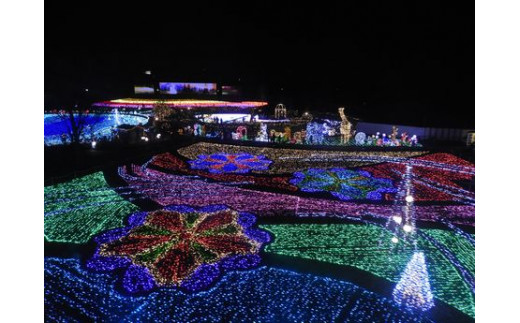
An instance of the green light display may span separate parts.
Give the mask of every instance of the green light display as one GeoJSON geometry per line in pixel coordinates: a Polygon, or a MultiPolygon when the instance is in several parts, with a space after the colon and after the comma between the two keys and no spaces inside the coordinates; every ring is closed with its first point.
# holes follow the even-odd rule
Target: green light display
{"type": "Polygon", "coordinates": [[[94,235],[102,231],[122,226],[124,217],[140,209],[138,207],[120,197],[114,190],[109,187],[104,178],[102,171],[61,184],[45,187],[44,194],[45,204],[44,233],[46,240],[54,242],[79,243],[86,243],[94,235]]]}
{"type": "Polygon", "coordinates": [[[437,229],[428,229],[423,231],[434,238],[441,243],[451,251],[464,266],[474,274],[475,272],[475,249],[474,245],[470,243],[467,239],[464,239],[459,236],[454,234],[450,231],[443,230],[437,229]]]}
{"type": "MultiPolygon", "coordinates": [[[[299,257],[342,265],[348,265],[364,270],[393,282],[398,282],[401,274],[414,252],[413,246],[402,241],[391,247],[392,234],[375,225],[343,224],[284,224],[282,225],[261,225],[261,228],[272,232],[275,236],[274,242],[266,246],[265,252],[281,255],[299,257]]],[[[424,239],[418,238],[418,247],[425,253],[432,291],[435,297],[469,315],[474,317],[474,296],[471,290],[448,259],[433,245],[424,239]]],[[[449,231],[429,229],[424,229],[423,232],[435,238],[452,252],[464,266],[474,274],[474,248],[464,238],[449,231]]]]}

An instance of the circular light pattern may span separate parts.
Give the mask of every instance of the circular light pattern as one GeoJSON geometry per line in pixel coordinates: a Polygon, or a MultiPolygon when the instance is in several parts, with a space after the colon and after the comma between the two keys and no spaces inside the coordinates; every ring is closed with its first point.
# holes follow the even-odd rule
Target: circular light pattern
{"type": "Polygon", "coordinates": [[[407,224],[406,223],[403,227],[403,230],[406,232],[412,232],[413,228],[411,225],[407,224]]]}
{"type": "Polygon", "coordinates": [[[253,170],[258,171],[267,170],[272,162],[262,155],[254,155],[243,153],[237,154],[233,154],[219,153],[221,154],[203,155],[199,155],[196,160],[189,161],[192,169],[206,169],[211,173],[247,173],[253,170]]]}
{"type": "Polygon", "coordinates": [[[392,219],[395,223],[400,224],[402,223],[402,217],[400,216],[393,216],[392,219]]]}
{"type": "Polygon", "coordinates": [[[396,237],[392,237],[391,241],[394,243],[398,243],[399,241],[400,240],[396,237]]]}
{"type": "Polygon", "coordinates": [[[382,200],[384,193],[394,193],[398,191],[393,185],[392,181],[385,179],[375,178],[369,173],[365,171],[358,171],[341,168],[323,169],[318,169],[313,168],[300,172],[294,173],[290,183],[297,186],[304,192],[329,192],[334,196],[342,200],[368,199],[371,200],[382,200]]]}
{"type": "Polygon", "coordinates": [[[412,203],[414,200],[413,196],[409,195],[408,194],[405,198],[405,201],[408,203],[412,203]]]}
{"type": "Polygon", "coordinates": [[[257,218],[247,213],[239,213],[221,205],[213,205],[198,210],[184,206],[172,206],[153,212],[138,212],[129,217],[128,226],[103,233],[94,239],[99,244],[95,254],[89,261],[87,267],[96,270],[113,270],[117,268],[127,268],[122,281],[125,290],[132,293],[148,291],[156,286],[163,287],[179,287],[189,291],[197,291],[206,288],[216,280],[224,269],[243,269],[256,266],[259,262],[258,254],[263,244],[270,241],[269,233],[251,228],[257,218]]]}

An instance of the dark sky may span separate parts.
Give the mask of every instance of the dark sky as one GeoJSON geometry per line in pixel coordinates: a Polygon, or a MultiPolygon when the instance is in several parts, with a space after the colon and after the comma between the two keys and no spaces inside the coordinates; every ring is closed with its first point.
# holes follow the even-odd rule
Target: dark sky
{"type": "Polygon", "coordinates": [[[271,103],[285,102],[290,108],[335,111],[339,105],[346,105],[351,112],[367,121],[454,127],[474,127],[474,3],[461,1],[418,1],[404,4],[394,1],[373,2],[369,1],[317,1],[309,2],[259,1],[255,5],[249,1],[231,2],[175,1],[158,3],[150,1],[122,3],[118,6],[107,6],[110,2],[72,2],[56,5],[47,0],[45,10],[45,97],[57,98],[87,87],[92,95],[113,98],[130,95],[134,84],[142,79],[144,70],[152,70],[153,76],[162,81],[215,81],[261,88],[271,103]]]}

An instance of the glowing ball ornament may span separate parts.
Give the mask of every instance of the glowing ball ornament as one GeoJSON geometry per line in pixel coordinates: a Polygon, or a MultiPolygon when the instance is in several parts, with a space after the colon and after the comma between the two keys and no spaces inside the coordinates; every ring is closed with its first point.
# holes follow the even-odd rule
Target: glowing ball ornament
{"type": "Polygon", "coordinates": [[[393,242],[391,243],[398,243],[399,241],[397,237],[392,237],[391,241],[393,242]]]}
{"type": "Polygon", "coordinates": [[[405,201],[408,203],[412,203],[414,200],[413,196],[409,195],[408,194],[405,198],[405,201]]]}
{"type": "Polygon", "coordinates": [[[397,215],[398,216],[394,216],[393,215],[392,220],[398,224],[401,224],[402,222],[402,217],[397,215]]]}
{"type": "Polygon", "coordinates": [[[406,232],[411,232],[413,229],[414,228],[410,225],[408,224],[406,224],[403,226],[403,230],[406,232]]]}

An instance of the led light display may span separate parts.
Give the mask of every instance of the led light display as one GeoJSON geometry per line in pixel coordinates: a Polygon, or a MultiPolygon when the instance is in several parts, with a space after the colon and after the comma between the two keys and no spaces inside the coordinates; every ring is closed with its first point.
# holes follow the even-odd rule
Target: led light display
{"type": "MultiPolygon", "coordinates": [[[[144,124],[148,121],[147,117],[140,115],[114,114],[116,113],[90,114],[81,116],[75,115],[76,121],[83,123],[83,128],[82,135],[80,139],[83,142],[90,142],[94,137],[101,138],[112,138],[114,128],[121,124],[133,125],[144,124]]],[[[46,145],[58,145],[70,142],[71,126],[69,115],[63,114],[44,114],[44,141],[46,145]],[[61,137],[65,134],[65,138],[61,137]]]]}
{"type": "Polygon", "coordinates": [[[342,168],[320,169],[311,168],[302,172],[294,172],[293,179],[289,182],[299,187],[302,191],[309,192],[320,192],[324,191],[329,192],[334,196],[342,200],[366,199],[375,200],[381,200],[384,193],[394,193],[397,191],[391,180],[374,178],[367,171],[355,171],[342,168]]]}
{"type": "Polygon", "coordinates": [[[137,94],[152,94],[155,92],[153,86],[134,86],[134,93],[137,94]]]}
{"type": "Polygon", "coordinates": [[[475,276],[474,235],[464,232],[458,225],[474,225],[474,195],[459,184],[475,176],[474,165],[447,154],[427,154],[415,152],[343,152],[266,148],[199,143],[179,150],[180,158],[174,152],[156,155],[142,165],[126,165],[118,168],[118,174],[125,185],[110,188],[101,172],[45,188],[45,236],[48,241],[81,244],[92,242],[95,250],[76,245],[80,260],[51,258],[45,260],[45,313],[47,321],[173,321],[186,322],[213,321],[218,322],[269,321],[298,322],[349,321],[379,321],[422,322],[427,320],[421,310],[439,311],[443,302],[474,318],[475,276]],[[392,282],[396,286],[393,294],[388,290],[388,299],[347,282],[277,269],[275,255],[296,257],[340,266],[352,266],[392,282]],[[272,223],[275,216],[285,223],[255,225],[257,217],[272,223]],[[132,203],[154,206],[152,211],[141,211],[132,203]],[[301,223],[300,218],[315,218],[320,224],[301,223]],[[422,221],[434,222],[436,229],[424,228],[422,221]],[[269,267],[262,267],[262,257],[267,255],[269,267]],[[337,224],[339,218],[348,223],[337,224]]]}
{"type": "MultiPolygon", "coordinates": [[[[300,196],[287,194],[266,192],[237,187],[223,183],[211,183],[207,181],[187,176],[168,174],[149,168],[144,167],[144,171],[137,167],[129,173],[125,166],[119,169],[122,178],[143,197],[149,198],[162,205],[179,204],[184,204],[196,206],[204,206],[212,204],[220,204],[224,199],[226,204],[235,210],[249,212],[262,216],[296,216],[300,217],[317,216],[327,216],[336,217],[353,216],[362,217],[368,214],[377,214],[387,217],[395,216],[395,211],[388,205],[369,204],[300,196]]],[[[435,221],[439,218],[445,218],[455,223],[470,225],[474,225],[474,206],[464,205],[425,205],[416,207],[415,213],[418,220],[435,221]]]]}
{"type": "Polygon", "coordinates": [[[239,95],[241,94],[241,90],[240,87],[236,86],[223,85],[222,88],[222,95],[235,95],[233,96],[239,95]]]}
{"type": "MultiPolygon", "coordinates": [[[[265,248],[265,252],[288,256],[299,257],[341,265],[348,265],[364,270],[393,282],[398,282],[403,271],[415,252],[415,247],[412,243],[401,240],[396,243],[392,242],[392,233],[374,225],[348,224],[281,224],[279,225],[261,225],[260,227],[271,232],[275,237],[274,241],[265,248]],[[381,238],[389,243],[385,245],[378,244],[381,238]],[[391,252],[395,247],[400,252],[391,252]]],[[[419,235],[418,240],[418,248],[424,251],[428,266],[428,270],[432,293],[435,297],[469,315],[474,317],[474,295],[471,288],[453,263],[434,245],[419,235]]],[[[443,234],[460,243],[465,243],[465,238],[446,230],[443,234]]],[[[467,258],[462,264],[474,262],[474,252],[468,251],[463,254],[467,258]]],[[[420,231],[437,236],[441,230],[435,229],[421,229],[420,231]]],[[[472,271],[473,265],[466,269],[472,271]]],[[[453,250],[458,255],[462,254],[458,251],[453,250]]],[[[451,244],[445,247],[450,248],[451,244]]]]}
{"type": "Polygon", "coordinates": [[[44,188],[44,230],[45,238],[50,241],[76,243],[85,243],[94,235],[101,231],[111,229],[122,225],[125,217],[129,214],[138,210],[136,206],[120,197],[114,189],[110,188],[106,182],[102,173],[98,172],[66,183],[49,186],[44,188]]]}
{"type": "Polygon", "coordinates": [[[160,82],[159,84],[160,92],[166,94],[203,94],[216,95],[217,87],[217,83],[197,83],[175,82],[160,82]]]}
{"type": "MultiPolygon", "coordinates": [[[[230,101],[208,100],[184,99],[167,99],[161,101],[161,103],[170,107],[182,109],[189,108],[215,108],[224,109],[228,108],[249,109],[267,106],[268,103],[263,101],[244,101],[234,102],[230,101]]],[[[157,103],[157,99],[147,99],[143,98],[139,99],[133,98],[128,98],[124,99],[119,99],[94,103],[93,106],[96,107],[123,108],[134,108],[153,109],[157,103]]]]}
{"type": "Polygon", "coordinates": [[[362,169],[368,171],[376,177],[391,179],[395,181],[400,180],[400,176],[405,172],[406,165],[412,166],[414,175],[411,181],[414,191],[413,200],[418,201],[461,201],[470,204],[474,204],[475,198],[474,192],[471,192],[461,187],[458,181],[471,180],[475,174],[475,170],[474,165],[468,162],[449,154],[439,153],[412,158],[402,163],[389,162],[376,165],[362,167],[362,169]]]}
{"type": "Polygon", "coordinates": [[[198,210],[184,206],[171,206],[164,209],[147,213],[141,212],[131,215],[128,220],[128,226],[103,233],[94,240],[98,243],[98,248],[93,258],[88,262],[87,267],[96,270],[114,270],[122,267],[126,268],[123,280],[123,286],[127,292],[144,292],[156,287],[180,287],[185,290],[196,291],[206,288],[216,280],[224,269],[245,269],[258,265],[260,260],[258,254],[263,244],[271,241],[268,233],[252,228],[256,219],[252,214],[235,212],[222,205],[213,205],[198,210]]]}
{"type": "Polygon", "coordinates": [[[258,171],[267,170],[272,161],[268,160],[262,155],[253,155],[244,153],[238,154],[233,154],[219,153],[221,154],[203,155],[199,155],[197,159],[189,162],[192,169],[206,169],[212,173],[247,173],[253,170],[258,171]]]}
{"type": "Polygon", "coordinates": [[[355,167],[380,163],[390,160],[403,162],[408,158],[421,155],[427,153],[427,151],[402,151],[398,152],[392,151],[368,152],[358,151],[354,152],[342,151],[307,150],[270,148],[268,147],[251,147],[201,142],[185,147],[178,149],[179,154],[188,159],[192,160],[196,159],[198,155],[208,155],[225,152],[229,154],[246,153],[253,155],[264,155],[268,159],[274,161],[266,173],[273,174],[291,174],[298,171],[302,171],[311,168],[320,168],[324,169],[336,167],[355,167]]]}
{"type": "Polygon", "coordinates": [[[201,121],[208,123],[222,123],[245,122],[251,122],[251,114],[241,113],[213,113],[211,114],[206,114],[196,115],[195,117],[201,121]]]}
{"type": "Polygon", "coordinates": [[[397,182],[401,180],[401,176],[405,171],[406,165],[411,165],[414,169],[414,178],[412,182],[415,192],[414,197],[416,201],[457,201],[470,205],[474,205],[474,193],[463,188],[456,182],[471,180],[475,173],[474,165],[450,154],[438,153],[421,156],[424,152],[339,152],[316,150],[301,150],[258,147],[246,147],[207,143],[198,143],[187,147],[179,149],[179,153],[189,159],[196,159],[198,155],[206,155],[223,152],[232,153],[249,153],[254,155],[261,154],[274,162],[266,173],[275,174],[284,174],[304,171],[311,168],[327,169],[337,167],[357,167],[362,166],[361,170],[367,171],[374,177],[387,179],[397,182]]]}
{"type": "Polygon", "coordinates": [[[197,293],[187,293],[174,289],[165,288],[143,295],[124,295],[117,291],[117,279],[110,274],[104,273],[94,273],[83,269],[78,260],[49,258],[45,260],[45,320],[54,321],[155,322],[159,321],[168,322],[289,322],[380,321],[383,312],[386,321],[397,322],[431,322],[426,318],[418,313],[400,307],[392,301],[347,282],[305,274],[301,274],[281,269],[262,267],[248,271],[239,271],[229,272],[209,290],[197,293]]]}
{"type": "Polygon", "coordinates": [[[415,252],[406,267],[400,279],[393,292],[393,299],[399,304],[424,311],[428,310],[434,306],[433,300],[433,296],[431,292],[428,274],[424,254],[421,252],[415,252]]]}
{"type": "MultiPolygon", "coordinates": [[[[245,175],[241,174],[208,172],[203,170],[194,170],[189,168],[189,164],[183,161],[179,158],[170,153],[165,153],[154,156],[148,164],[149,166],[158,168],[162,170],[188,175],[195,175],[201,178],[205,178],[220,182],[226,183],[228,185],[254,185],[257,187],[264,187],[293,191],[297,191],[297,187],[289,183],[289,177],[285,176],[274,176],[264,177],[245,175]]],[[[255,172],[262,172],[265,170],[260,170],[256,169],[255,172]]]]}

